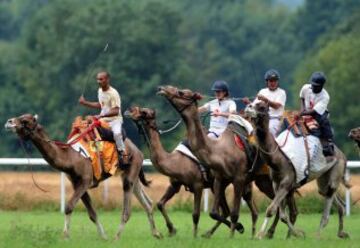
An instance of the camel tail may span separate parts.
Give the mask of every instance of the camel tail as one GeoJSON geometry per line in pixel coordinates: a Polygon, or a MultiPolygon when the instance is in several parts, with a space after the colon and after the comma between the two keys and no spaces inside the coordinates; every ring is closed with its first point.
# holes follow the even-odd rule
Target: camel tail
{"type": "Polygon", "coordinates": [[[142,167],[139,173],[139,178],[141,182],[144,186],[149,187],[151,183],[151,181],[147,180],[144,173],[143,169],[142,167]]]}

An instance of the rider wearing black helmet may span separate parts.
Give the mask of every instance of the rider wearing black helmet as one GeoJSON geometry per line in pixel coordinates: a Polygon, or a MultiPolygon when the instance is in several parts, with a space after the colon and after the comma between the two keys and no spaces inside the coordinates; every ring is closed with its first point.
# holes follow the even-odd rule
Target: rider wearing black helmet
{"type": "Polygon", "coordinates": [[[236,103],[231,99],[229,99],[229,86],[225,81],[221,80],[217,80],[212,84],[211,90],[214,91],[216,99],[212,100],[198,108],[199,113],[207,111],[211,112],[210,126],[208,136],[212,138],[218,138],[225,129],[226,129],[228,121],[228,116],[231,114],[236,113],[236,103]]]}
{"type": "MultiPolygon", "coordinates": [[[[254,101],[255,104],[258,101],[263,101],[269,104],[269,114],[270,118],[269,127],[271,133],[275,136],[279,130],[280,126],[280,120],[283,114],[286,101],[286,93],[283,89],[279,88],[280,75],[278,71],[274,69],[269,69],[271,70],[266,71],[264,75],[264,79],[266,83],[267,88],[262,89],[258,92],[257,97],[254,101]]],[[[250,100],[247,98],[243,98],[242,101],[246,104],[250,104],[250,100]]]]}
{"type": "Polygon", "coordinates": [[[300,92],[301,104],[301,116],[308,115],[313,117],[318,123],[320,127],[320,138],[322,142],[323,148],[323,152],[326,157],[328,162],[334,159],[333,154],[334,156],[333,134],[330,123],[328,117],[329,112],[327,108],[330,100],[330,97],[328,93],[324,88],[324,84],[326,83],[326,75],[322,72],[314,72],[311,76],[308,84],[305,84],[302,88],[300,92]]]}

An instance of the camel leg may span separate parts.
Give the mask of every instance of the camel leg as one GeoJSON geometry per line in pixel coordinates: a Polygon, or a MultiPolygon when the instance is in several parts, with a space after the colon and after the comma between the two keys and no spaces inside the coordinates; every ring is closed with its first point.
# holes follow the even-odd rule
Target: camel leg
{"type": "Polygon", "coordinates": [[[334,198],[334,195],[330,195],[332,196],[327,196],[326,199],[325,205],[322,216],[320,223],[319,230],[318,228],[317,236],[319,237],[321,236],[321,232],[326,225],[328,224],[330,212],[334,198]]]}
{"type": "Polygon", "coordinates": [[[256,224],[258,217],[258,211],[254,201],[253,202],[252,193],[252,185],[251,183],[247,185],[246,191],[243,197],[243,198],[247,204],[250,210],[252,218],[252,235],[251,233],[252,238],[254,238],[256,229],[256,224]]]}
{"type": "Polygon", "coordinates": [[[152,235],[157,238],[162,238],[162,236],[161,234],[156,228],[153,216],[153,211],[152,202],[143,189],[139,181],[137,181],[134,186],[134,193],[136,197],[139,201],[145,210],[147,214],[150,225],[152,235]]]}
{"type": "Polygon", "coordinates": [[[105,233],[104,229],[102,225],[98,219],[96,212],[91,203],[91,199],[88,193],[89,192],[85,192],[81,198],[81,199],[85,206],[87,210],[89,217],[92,222],[96,224],[99,235],[105,240],[107,240],[107,237],[105,233]]]}
{"type": "Polygon", "coordinates": [[[125,176],[123,176],[123,190],[124,194],[123,201],[123,207],[120,225],[119,224],[118,230],[115,236],[115,240],[118,240],[125,227],[125,225],[129,219],[131,214],[131,197],[133,192],[134,184],[133,182],[129,181],[129,179],[125,176]]]}
{"type": "MultiPolygon", "coordinates": [[[[221,192],[220,206],[222,213],[222,218],[226,219],[230,214],[230,210],[225,196],[225,191],[221,192]]],[[[221,221],[217,221],[215,225],[209,230],[202,235],[202,237],[206,238],[210,238],[221,224],[222,223],[221,221]]],[[[242,234],[241,229],[243,232],[243,228],[241,224],[239,222],[236,229],[242,234]]],[[[228,225],[230,225],[230,222],[228,222],[228,225]]]]}
{"type": "Polygon", "coordinates": [[[198,225],[200,217],[200,213],[202,193],[202,187],[196,187],[194,191],[194,207],[192,216],[193,222],[193,237],[195,238],[197,237],[198,229],[198,225]]]}
{"type": "Polygon", "coordinates": [[[244,180],[241,180],[238,182],[233,183],[234,193],[233,204],[233,208],[230,215],[231,220],[231,224],[230,237],[232,238],[234,235],[234,233],[238,219],[239,219],[239,215],[241,199],[244,187],[244,180]]]}
{"type": "MultiPolygon", "coordinates": [[[[266,231],[268,224],[272,217],[277,212],[279,208],[281,203],[287,195],[289,192],[288,188],[290,188],[291,183],[283,183],[279,184],[282,186],[278,187],[274,187],[275,189],[277,188],[275,196],[273,200],[269,206],[266,211],[266,216],[264,221],[258,234],[257,233],[257,238],[261,239],[265,237],[266,231]]],[[[281,210],[280,212],[280,217],[286,218],[284,217],[286,216],[282,216],[281,210]]],[[[288,225],[291,223],[287,223],[288,225]]]]}
{"type": "MultiPolygon", "coordinates": [[[[290,223],[293,225],[295,225],[296,219],[297,219],[298,211],[295,200],[293,192],[289,193],[286,199],[287,206],[289,207],[289,215],[290,223]]],[[[290,238],[291,234],[291,232],[292,231],[288,230],[287,238],[290,238]]]]}
{"type": "Polygon", "coordinates": [[[177,193],[178,193],[181,187],[181,184],[178,184],[172,183],[167,189],[165,193],[157,204],[158,209],[159,209],[162,214],[164,218],[169,232],[169,236],[172,236],[176,234],[176,229],[168,216],[167,212],[165,208],[165,204],[177,193]]]}
{"type": "MultiPolygon", "coordinates": [[[[231,227],[231,222],[227,220],[224,216],[219,214],[219,209],[221,198],[222,200],[221,194],[224,194],[224,198],[225,196],[225,190],[226,186],[224,185],[216,179],[215,178],[214,185],[214,201],[212,209],[210,213],[210,217],[217,221],[219,221],[229,227],[231,227]]],[[[238,232],[242,233],[244,232],[244,228],[242,224],[241,223],[237,223],[235,228],[238,232]]]]}
{"type": "Polygon", "coordinates": [[[77,184],[75,184],[73,182],[74,192],[67,204],[65,210],[65,221],[63,233],[65,238],[69,238],[69,234],[71,218],[71,215],[76,204],[81,197],[82,197],[89,187],[91,183],[91,180],[85,180],[81,179],[79,180],[83,180],[83,181],[77,184]]]}
{"type": "Polygon", "coordinates": [[[334,201],[336,206],[337,206],[338,210],[339,222],[338,232],[337,236],[340,238],[348,238],[350,237],[348,233],[343,230],[344,228],[343,224],[344,218],[345,208],[342,200],[339,195],[335,195],[334,201]]]}

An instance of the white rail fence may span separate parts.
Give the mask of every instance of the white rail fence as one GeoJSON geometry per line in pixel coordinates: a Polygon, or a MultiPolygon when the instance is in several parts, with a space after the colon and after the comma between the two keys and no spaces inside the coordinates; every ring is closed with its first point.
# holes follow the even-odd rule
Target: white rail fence
{"type": "MultiPolygon", "coordinates": [[[[40,158],[34,158],[30,159],[24,158],[0,158],[0,166],[5,165],[33,165],[37,166],[42,165],[48,165],[44,159],[40,158]]],[[[62,213],[65,211],[65,200],[66,195],[65,184],[65,175],[62,171],[60,174],[60,209],[62,213]]],[[[360,168],[360,161],[348,161],[345,176],[345,180],[348,182],[350,179],[351,173],[349,172],[353,169],[360,168]]],[[[346,215],[349,216],[351,211],[351,194],[350,189],[346,189],[345,195],[346,211],[346,215]]],[[[207,212],[209,203],[209,191],[207,188],[204,192],[204,211],[207,212]]],[[[104,180],[104,185],[103,198],[106,202],[108,198],[108,181],[104,180]]],[[[148,159],[144,159],[143,166],[152,166],[152,162],[148,159]]]]}

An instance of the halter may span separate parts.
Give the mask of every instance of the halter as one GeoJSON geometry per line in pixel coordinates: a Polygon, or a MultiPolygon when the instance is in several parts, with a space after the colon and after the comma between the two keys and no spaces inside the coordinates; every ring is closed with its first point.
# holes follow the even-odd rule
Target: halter
{"type": "Polygon", "coordinates": [[[139,118],[141,119],[135,121],[135,123],[138,129],[138,133],[144,137],[146,143],[149,150],[151,150],[150,147],[151,143],[150,140],[149,135],[144,126],[145,125],[149,126],[152,129],[159,133],[159,131],[156,125],[151,125],[149,121],[142,118],[139,118]]]}
{"type": "Polygon", "coordinates": [[[182,95],[180,95],[179,91],[176,87],[176,94],[171,97],[172,98],[167,98],[170,103],[180,114],[189,107],[195,102],[198,100],[195,93],[192,97],[186,97],[182,95]],[[176,108],[178,107],[171,101],[176,97],[186,100],[190,101],[190,103],[184,106],[180,109],[176,108]]]}

